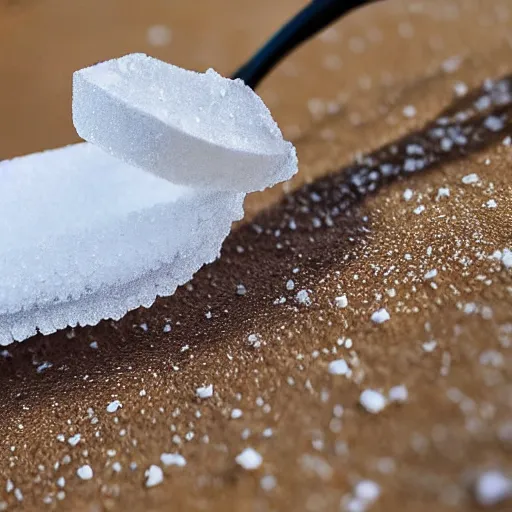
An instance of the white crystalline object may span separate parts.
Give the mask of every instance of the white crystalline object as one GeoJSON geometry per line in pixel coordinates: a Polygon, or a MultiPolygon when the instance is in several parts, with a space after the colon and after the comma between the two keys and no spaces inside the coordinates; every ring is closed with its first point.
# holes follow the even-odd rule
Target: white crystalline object
{"type": "Polygon", "coordinates": [[[84,465],[80,467],[79,467],[76,472],[78,477],[83,480],[89,480],[93,478],[93,471],[90,465],[84,465]]]}
{"type": "Polygon", "coordinates": [[[182,69],[142,54],[131,54],[76,71],[73,78],[73,122],[78,133],[81,137],[130,164],[135,165],[177,184],[213,189],[246,192],[260,190],[290,178],[297,170],[297,157],[293,145],[285,140],[267,108],[258,96],[240,80],[226,79],[212,70],[202,73],[182,69]]]}
{"type": "Polygon", "coordinates": [[[252,448],[245,448],[236,458],[236,462],[242,467],[247,470],[254,470],[260,467],[262,463],[263,459],[261,455],[257,451],[252,448]]]}
{"type": "Polygon", "coordinates": [[[196,390],[196,394],[198,398],[204,399],[209,398],[213,396],[213,386],[211,383],[210,385],[202,387],[198,387],[196,390]]]}
{"type": "Polygon", "coordinates": [[[151,465],[145,472],[146,481],[145,484],[147,488],[153,487],[162,483],[164,478],[164,475],[162,470],[159,466],[155,465],[151,465]]]}
{"type": "Polygon", "coordinates": [[[381,308],[373,313],[371,316],[371,320],[375,323],[380,324],[385,322],[389,320],[390,316],[388,312],[385,308],[381,308]]]}
{"type": "Polygon", "coordinates": [[[0,346],[27,338],[39,331],[46,335],[69,325],[93,325],[105,318],[119,319],[128,311],[142,305],[149,308],[157,296],[171,296],[177,286],[187,282],[202,265],[216,259],[223,241],[229,232],[232,222],[242,217],[244,193],[201,190],[176,185],[120,161],[87,143],[83,143],[0,162],[0,187],[2,191],[0,208],[0,346]]]}
{"type": "Polygon", "coordinates": [[[108,404],[106,410],[110,413],[115,413],[120,408],[122,408],[122,403],[118,400],[114,400],[108,404]]]}
{"type": "Polygon", "coordinates": [[[349,367],[346,361],[342,359],[337,359],[339,360],[332,361],[329,363],[328,370],[330,374],[335,375],[346,375],[349,371],[349,367]]]}
{"type": "Polygon", "coordinates": [[[474,491],[476,500],[481,506],[490,507],[494,506],[508,499],[512,498],[512,479],[504,475],[501,471],[495,470],[491,470],[481,474],[476,482],[474,491]]]}
{"type": "Polygon", "coordinates": [[[367,411],[373,414],[376,414],[382,411],[386,407],[387,403],[386,399],[383,394],[375,390],[370,389],[366,389],[361,393],[360,398],[360,403],[364,408],[367,411]]]}
{"type": "Polygon", "coordinates": [[[162,453],[160,457],[161,462],[166,466],[170,466],[175,465],[175,466],[184,467],[186,464],[186,460],[182,455],[174,453],[162,453]]]}

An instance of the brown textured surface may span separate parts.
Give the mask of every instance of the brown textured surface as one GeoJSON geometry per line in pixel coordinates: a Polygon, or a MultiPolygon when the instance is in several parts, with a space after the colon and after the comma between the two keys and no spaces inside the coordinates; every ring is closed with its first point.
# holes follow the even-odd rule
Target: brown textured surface
{"type": "MultiPolygon", "coordinates": [[[[369,478],[380,484],[383,494],[368,510],[403,511],[472,510],[470,486],[475,474],[488,466],[511,472],[512,384],[510,346],[512,342],[512,282],[509,270],[489,255],[512,245],[511,148],[501,142],[511,130],[510,79],[485,112],[468,111],[465,121],[455,116],[483,94],[481,83],[512,73],[511,15],[508,1],[389,2],[359,11],[291,57],[262,85],[261,93],[287,134],[296,137],[301,169],[293,184],[248,198],[248,217],[226,242],[221,260],[199,272],[193,282],[169,299],[159,299],[151,309],[132,312],[121,321],[37,338],[9,347],[0,364],[2,403],[0,475],[4,483],[9,477],[25,496],[21,504],[1,486],[0,502],[28,509],[99,510],[337,510],[358,479],[369,478]],[[409,400],[373,416],[358,406],[359,393],[365,388],[387,389],[402,382],[409,390],[409,400]],[[411,142],[425,148],[425,170],[384,179],[379,164],[391,162],[401,169],[411,142]],[[144,470],[166,451],[184,454],[187,466],[166,468],[163,484],[145,489],[144,470]],[[441,115],[466,132],[467,142],[444,153],[430,130],[441,115]],[[235,456],[248,445],[263,454],[263,465],[251,473],[235,465],[235,456]],[[350,378],[328,374],[328,362],[344,357],[353,369],[350,378]],[[503,116],[504,128],[495,134],[482,124],[490,112],[503,116]],[[370,314],[383,306],[392,314],[389,323],[372,324],[370,314]],[[95,470],[92,481],[80,481],[74,473],[85,462],[95,470]],[[213,383],[213,398],[197,400],[195,388],[213,383]],[[300,289],[308,289],[312,305],[298,304],[293,298],[300,289]],[[454,85],[460,80],[471,90],[466,98],[455,98],[454,85]],[[276,476],[276,488],[265,492],[259,480],[266,475],[276,476]],[[83,437],[75,448],[56,439],[77,433],[83,437]],[[116,398],[124,405],[116,414],[107,414],[106,405],[116,398]],[[333,298],[346,293],[349,306],[336,309],[333,298]],[[466,185],[460,179],[471,173],[479,174],[479,183],[466,185]],[[403,116],[404,105],[414,105],[417,112],[411,119],[403,116]],[[262,346],[250,346],[246,338],[258,332],[262,346]],[[345,407],[341,420],[332,415],[336,403],[345,407]],[[353,339],[351,350],[336,342],[341,337],[353,339]],[[423,350],[423,342],[438,341],[432,353],[423,350]],[[241,419],[229,419],[234,406],[243,410],[241,419]],[[454,56],[462,57],[454,70],[445,62],[454,56]],[[437,198],[439,187],[449,187],[450,196],[437,198]],[[425,279],[425,272],[435,268],[439,274],[432,280],[425,279]],[[56,481],[62,475],[67,480],[61,495],[56,481]],[[238,283],[246,285],[246,296],[235,294],[238,283]],[[402,195],[407,187],[415,193],[408,202],[402,195]],[[53,365],[39,374],[36,369],[46,361],[53,365]],[[111,467],[116,460],[123,468],[118,475],[111,467]],[[420,203],[427,209],[419,215],[412,212],[420,203]],[[287,196],[282,192],[312,181],[287,196]],[[295,290],[286,290],[287,280],[294,279],[295,290]],[[373,180],[376,193],[365,193],[373,180]],[[493,198],[497,208],[484,207],[493,198]],[[162,332],[169,321],[173,331],[162,332]]],[[[0,98],[0,158],[75,141],[70,119],[70,72],[80,66],[130,51],[146,51],[184,66],[201,69],[211,65],[227,74],[302,3],[297,1],[206,1],[200,9],[176,2],[101,1],[42,0],[0,3],[0,62],[3,80],[0,98]],[[148,25],[166,23],[174,31],[171,44],[152,49],[145,39],[148,25]]]]}

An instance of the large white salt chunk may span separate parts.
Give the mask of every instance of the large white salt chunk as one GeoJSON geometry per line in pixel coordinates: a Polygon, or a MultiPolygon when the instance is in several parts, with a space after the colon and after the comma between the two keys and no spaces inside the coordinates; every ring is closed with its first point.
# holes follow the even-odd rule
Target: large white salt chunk
{"type": "Polygon", "coordinates": [[[27,338],[38,331],[47,334],[70,325],[93,325],[105,318],[119,319],[128,311],[140,306],[151,306],[157,295],[170,296],[179,284],[186,283],[202,265],[215,260],[233,221],[242,218],[244,193],[201,190],[176,185],[120,161],[88,143],[83,143],[0,162],[0,186],[3,194],[0,203],[0,345],[27,338]]]}
{"type": "Polygon", "coordinates": [[[297,157],[293,145],[285,140],[267,108],[259,97],[241,81],[224,78],[211,69],[204,74],[180,68],[142,54],[131,54],[77,71],[73,77],[73,122],[78,133],[81,137],[130,164],[140,167],[174,183],[195,187],[247,192],[263,189],[290,178],[297,170],[297,157]]]}

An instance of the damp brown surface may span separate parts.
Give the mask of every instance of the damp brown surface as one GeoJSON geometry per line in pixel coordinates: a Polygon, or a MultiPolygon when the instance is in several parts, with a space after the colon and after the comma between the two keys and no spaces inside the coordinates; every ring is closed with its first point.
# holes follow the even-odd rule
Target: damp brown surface
{"type": "MultiPolygon", "coordinates": [[[[41,336],[7,347],[0,358],[0,507],[9,509],[98,511],[102,510],[325,511],[457,511],[479,509],[474,490],[477,478],[490,469],[512,477],[512,241],[512,46],[512,7],[507,1],[390,1],[356,12],[285,61],[262,86],[261,93],[285,132],[296,141],[301,170],[293,182],[247,198],[247,215],[225,242],[220,260],[204,268],[171,298],[159,298],[153,307],[130,312],[123,320],[41,336]],[[361,392],[371,389],[388,399],[383,411],[373,414],[360,404],[361,392]],[[372,503],[356,499],[357,484],[363,479],[376,483],[381,494],[372,503]],[[250,446],[263,457],[259,467],[250,471],[237,463],[237,455],[250,446]],[[152,464],[163,468],[163,482],[148,489],[144,473],[152,464]],[[186,460],[186,466],[164,466],[162,453],[180,453],[186,460]],[[388,394],[394,386],[404,386],[408,396],[402,404],[389,401],[388,394]],[[81,480],[76,471],[86,464],[94,471],[91,480],[81,480]],[[199,399],[197,389],[213,384],[213,396],[199,399]],[[343,360],[347,365],[343,375],[334,373],[332,362],[343,360]]],[[[2,81],[0,101],[0,158],[74,141],[69,102],[71,70],[128,51],[145,51],[190,68],[213,66],[227,74],[302,3],[210,1],[201,9],[171,2],[149,2],[143,12],[136,2],[0,1],[0,36],[2,81]],[[171,41],[162,46],[150,46],[146,31],[154,23],[171,27],[171,41]]],[[[502,501],[493,510],[510,510],[511,502],[502,501]]]]}

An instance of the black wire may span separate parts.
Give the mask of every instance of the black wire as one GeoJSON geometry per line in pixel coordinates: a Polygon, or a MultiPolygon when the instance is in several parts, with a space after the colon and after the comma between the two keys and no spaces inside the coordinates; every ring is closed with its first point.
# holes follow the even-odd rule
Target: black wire
{"type": "Polygon", "coordinates": [[[336,20],[351,10],[367,3],[372,0],[314,0],[302,10],[276,33],[249,61],[236,71],[232,78],[240,78],[250,87],[254,89],[265,76],[278,62],[299,45],[336,20]]]}

